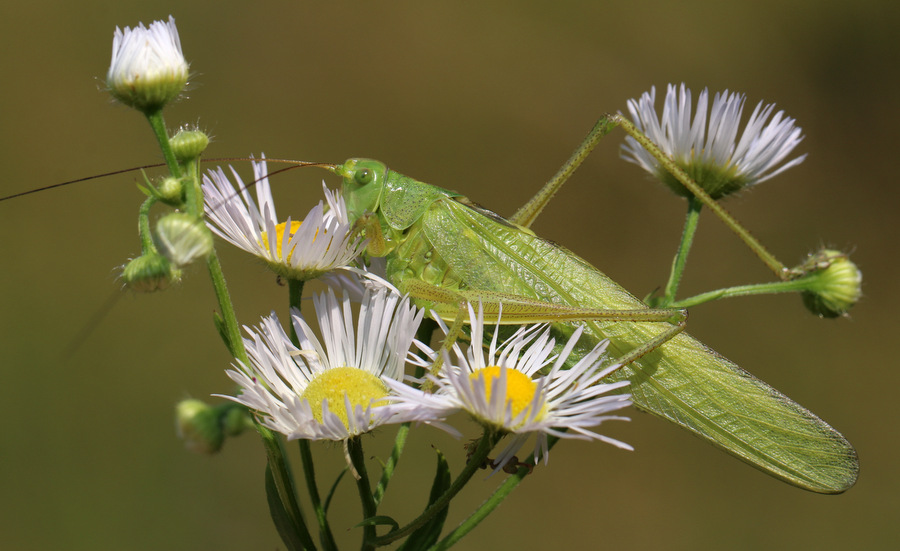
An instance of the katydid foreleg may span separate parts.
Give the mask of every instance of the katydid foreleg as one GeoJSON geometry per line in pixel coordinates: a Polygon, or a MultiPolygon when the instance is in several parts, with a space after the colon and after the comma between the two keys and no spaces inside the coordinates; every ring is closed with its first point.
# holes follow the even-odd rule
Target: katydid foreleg
{"type": "Polygon", "coordinates": [[[526,228],[530,227],[543,209],[599,142],[601,138],[610,133],[615,127],[620,126],[625,132],[636,140],[669,172],[692,193],[698,202],[707,207],[719,218],[782,280],[789,279],[790,271],[779,261],[755,238],[673,160],[626,118],[618,114],[607,114],[599,119],[587,136],[572,155],[549,181],[527,202],[507,220],[526,228]]]}

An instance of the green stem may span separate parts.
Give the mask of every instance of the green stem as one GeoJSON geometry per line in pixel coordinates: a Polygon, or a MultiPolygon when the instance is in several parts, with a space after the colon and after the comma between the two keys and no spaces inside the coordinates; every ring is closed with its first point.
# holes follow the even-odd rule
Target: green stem
{"type": "Polygon", "coordinates": [[[262,438],[266,450],[268,463],[274,478],[280,499],[289,517],[295,533],[308,549],[316,549],[315,545],[307,528],[297,499],[292,474],[286,461],[284,451],[280,437],[267,428],[261,425],[257,425],[257,429],[262,438]]]}
{"type": "Polygon", "coordinates": [[[182,178],[182,170],[177,161],[170,145],[166,127],[162,114],[162,108],[156,111],[145,114],[155,135],[163,154],[167,167],[174,178],[182,178]]]}
{"type": "Polygon", "coordinates": [[[799,292],[811,290],[819,275],[814,273],[807,276],[792,280],[730,287],[700,294],[673,303],[669,306],[676,308],[683,308],[690,307],[717,299],[744,296],[785,293],[790,292],[799,292]]]}
{"type": "Polygon", "coordinates": [[[200,174],[199,159],[195,158],[184,167],[186,174],[182,181],[184,187],[185,201],[185,208],[188,213],[200,219],[204,216],[203,196],[200,184],[200,174]]]}
{"type": "Polygon", "coordinates": [[[382,475],[376,488],[373,496],[376,506],[380,504],[392,476],[402,454],[409,431],[411,423],[402,423],[395,438],[395,443],[390,456],[384,465],[382,475]]]}
{"type": "Polygon", "coordinates": [[[621,115],[607,115],[606,119],[613,125],[617,124],[643,147],[668,171],[696,197],[702,204],[706,206],[730,228],[775,274],[780,280],[786,280],[790,275],[789,270],[779,261],[746,229],[682,170],[676,163],[629,121],[621,115]]]}
{"type": "Polygon", "coordinates": [[[235,358],[247,366],[251,365],[244,346],[243,340],[227,287],[222,269],[214,248],[207,257],[207,265],[224,322],[225,330],[235,358]]]}
{"type": "Polygon", "coordinates": [[[669,280],[666,286],[663,301],[664,302],[654,305],[658,307],[667,307],[673,303],[685,268],[687,259],[698,224],[700,212],[703,205],[697,198],[692,196],[688,200],[688,210],[680,244],[673,262],[669,280]]]}
{"type": "MultiPolygon", "coordinates": [[[[353,467],[357,475],[357,486],[362,506],[363,519],[368,519],[376,516],[377,510],[377,506],[374,500],[365,465],[365,460],[362,446],[360,438],[358,436],[347,439],[348,453],[353,467]]],[[[362,545],[361,547],[362,551],[369,551],[374,549],[373,541],[375,540],[376,530],[375,525],[369,524],[364,526],[364,533],[362,545]]]]}
{"type": "Polygon", "coordinates": [[[289,327],[289,334],[292,343],[299,348],[299,341],[296,334],[290,313],[291,309],[301,310],[303,287],[304,289],[304,280],[292,279],[288,279],[289,301],[289,314],[287,320],[289,327]]]}
{"type": "MultiPolygon", "coordinates": [[[[447,549],[453,545],[466,535],[491,513],[522,481],[531,471],[530,466],[534,465],[534,458],[530,457],[526,462],[526,466],[522,466],[516,473],[508,477],[486,501],[454,530],[443,539],[430,548],[429,551],[435,551],[447,549]]],[[[548,452],[559,439],[551,436],[548,439],[548,452]]]]}
{"type": "Polygon", "coordinates": [[[305,480],[312,505],[316,515],[320,533],[320,540],[324,549],[331,550],[337,550],[337,546],[329,524],[327,520],[327,513],[322,503],[317,487],[314,464],[310,447],[308,440],[298,440],[300,450],[305,480]]]}
{"type": "MultiPolygon", "coordinates": [[[[308,440],[299,440],[299,445],[307,490],[316,515],[323,547],[327,549],[338,549],[327,519],[327,512],[321,500],[316,481],[314,464],[310,447],[308,440]]],[[[300,309],[304,284],[304,280],[288,279],[289,295],[289,314],[287,320],[291,342],[299,348],[300,344],[290,314],[290,309],[300,309]]]]}
{"type": "Polygon", "coordinates": [[[471,478],[482,466],[491,450],[501,437],[486,430],[475,451],[469,458],[464,468],[444,494],[430,505],[421,515],[403,527],[372,541],[375,546],[383,546],[408,535],[433,518],[435,514],[442,511],[471,478]]]}
{"type": "Polygon", "coordinates": [[[142,247],[142,254],[155,253],[159,253],[153,242],[149,219],[149,214],[152,207],[157,201],[156,197],[150,196],[142,203],[139,212],[139,235],[142,247]]]}

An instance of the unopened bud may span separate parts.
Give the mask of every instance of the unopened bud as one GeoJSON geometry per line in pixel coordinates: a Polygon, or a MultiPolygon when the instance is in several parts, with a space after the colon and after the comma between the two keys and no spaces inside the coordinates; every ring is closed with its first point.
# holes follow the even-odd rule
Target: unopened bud
{"type": "Polygon", "coordinates": [[[174,20],[171,16],[167,22],[157,21],[146,27],[141,23],[136,28],[115,29],[111,63],[107,76],[107,84],[113,97],[124,104],[146,113],[157,111],[180,94],[186,86],[190,69],[182,53],[180,42],[174,20]]]}
{"type": "Polygon", "coordinates": [[[199,130],[190,130],[182,128],[170,140],[170,146],[174,154],[179,161],[185,161],[194,159],[200,156],[209,144],[209,137],[203,132],[199,130]]]}
{"type": "Polygon", "coordinates": [[[156,188],[156,195],[160,201],[172,206],[180,206],[184,201],[184,187],[179,179],[170,176],[162,180],[156,188]]]}
{"type": "Polygon", "coordinates": [[[810,284],[808,289],[801,294],[805,306],[811,311],[819,316],[831,318],[845,315],[861,296],[861,272],[855,264],[851,262],[846,254],[835,250],[823,249],[812,255],[800,266],[793,270],[800,277],[809,278],[810,284]]]}
{"type": "Polygon", "coordinates": [[[148,253],[129,261],[124,267],[121,278],[127,287],[138,292],[151,292],[163,290],[181,279],[181,271],[173,266],[167,258],[157,253],[148,253]]]}
{"type": "Polygon", "coordinates": [[[184,213],[172,213],[163,217],[158,221],[154,235],[154,241],[162,254],[177,266],[183,266],[189,264],[198,258],[204,257],[212,251],[213,245],[213,237],[202,221],[184,213]]]}
{"type": "Polygon", "coordinates": [[[224,435],[221,429],[217,411],[212,407],[199,400],[189,399],[183,401],[176,406],[176,428],[178,436],[183,440],[185,445],[189,450],[197,453],[210,454],[217,452],[221,449],[224,441],[224,435]]]}

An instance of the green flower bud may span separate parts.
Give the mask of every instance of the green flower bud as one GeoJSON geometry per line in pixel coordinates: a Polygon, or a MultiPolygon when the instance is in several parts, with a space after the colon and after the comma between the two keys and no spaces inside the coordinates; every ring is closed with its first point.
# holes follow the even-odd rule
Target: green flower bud
{"type": "Polygon", "coordinates": [[[177,266],[184,266],[201,257],[205,257],[212,251],[213,245],[212,235],[203,222],[185,213],[173,213],[163,217],[158,221],[154,235],[154,241],[162,254],[177,266]]]}
{"type": "Polygon", "coordinates": [[[179,179],[170,176],[162,180],[156,188],[156,197],[164,203],[173,206],[178,206],[183,204],[184,200],[184,187],[182,183],[179,179]]]}
{"type": "Polygon", "coordinates": [[[121,278],[128,288],[139,292],[152,292],[166,289],[173,283],[178,282],[181,277],[181,271],[173,266],[167,258],[156,253],[148,253],[129,261],[124,267],[121,278]]]}
{"type": "Polygon", "coordinates": [[[227,436],[236,436],[240,434],[249,427],[253,426],[249,411],[242,405],[234,403],[228,403],[225,411],[221,413],[221,425],[224,432],[227,436]]]}
{"type": "Polygon", "coordinates": [[[179,161],[187,161],[199,157],[209,144],[209,137],[203,132],[199,130],[189,130],[182,127],[170,140],[170,145],[174,154],[179,161]]]}
{"type": "Polygon", "coordinates": [[[809,278],[810,283],[808,289],[801,294],[804,305],[811,311],[819,316],[831,318],[845,315],[861,296],[861,272],[845,253],[827,249],[823,249],[809,256],[803,264],[793,270],[797,277],[809,278]]]}
{"type": "Polygon", "coordinates": [[[179,438],[183,440],[187,449],[196,453],[211,454],[219,451],[224,443],[224,435],[221,429],[218,412],[212,407],[199,400],[189,399],[183,401],[176,406],[176,428],[179,438]]]}

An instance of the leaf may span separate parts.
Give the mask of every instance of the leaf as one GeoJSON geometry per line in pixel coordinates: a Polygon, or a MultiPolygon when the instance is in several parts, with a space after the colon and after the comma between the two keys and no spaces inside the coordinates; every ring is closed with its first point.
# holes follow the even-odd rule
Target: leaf
{"type": "Polygon", "coordinates": [[[301,551],[304,549],[299,536],[295,532],[293,528],[293,524],[288,513],[281,502],[272,472],[270,467],[267,464],[265,474],[265,484],[267,500],[271,516],[278,532],[282,540],[290,551],[301,551]]]}
{"type": "MultiPolygon", "coordinates": [[[[449,512],[449,505],[436,513],[434,517],[411,534],[398,550],[414,551],[427,548],[434,544],[440,535],[449,512]]],[[[437,465],[436,472],[429,498],[428,507],[436,502],[449,488],[451,484],[451,474],[445,456],[437,449],[437,465]]]]}
{"type": "Polygon", "coordinates": [[[396,520],[389,516],[383,515],[377,515],[365,519],[356,524],[353,528],[375,525],[390,525],[392,531],[399,529],[399,524],[396,520]]]}

